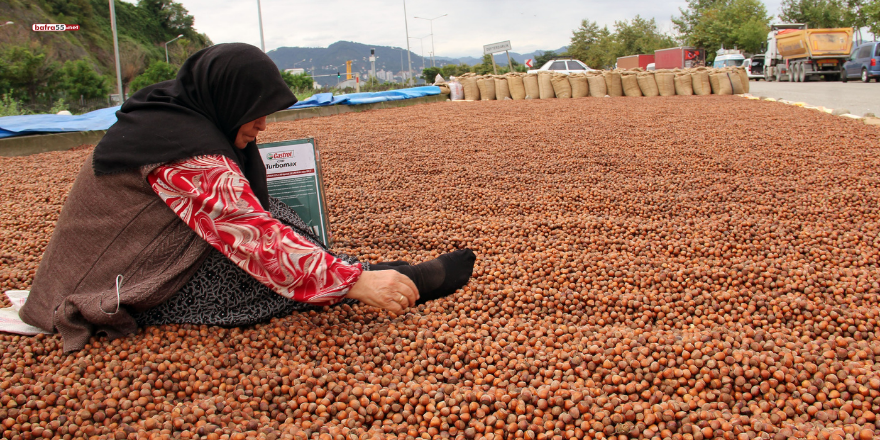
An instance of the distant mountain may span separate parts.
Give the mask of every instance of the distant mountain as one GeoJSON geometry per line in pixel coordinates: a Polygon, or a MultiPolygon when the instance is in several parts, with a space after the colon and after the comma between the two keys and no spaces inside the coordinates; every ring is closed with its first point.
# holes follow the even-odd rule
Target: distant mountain
{"type": "MultiPolygon", "coordinates": [[[[406,50],[398,47],[374,46],[346,41],[340,41],[330,45],[326,48],[292,47],[281,47],[266,53],[280,69],[297,68],[305,68],[321,85],[337,85],[337,72],[341,73],[345,80],[345,64],[346,60],[352,60],[352,72],[360,73],[364,77],[369,74],[371,64],[369,60],[371,49],[375,49],[376,61],[376,71],[390,71],[396,74],[406,69],[407,61],[406,50]]],[[[429,57],[424,60],[414,52],[411,55],[413,70],[415,75],[420,74],[423,64],[431,67],[431,61],[429,57]]],[[[449,62],[442,62],[437,65],[445,65],[449,62]]]]}
{"type": "MultiPolygon", "coordinates": [[[[345,61],[352,60],[352,73],[359,73],[364,77],[369,74],[370,68],[369,58],[371,49],[375,49],[376,58],[376,71],[389,71],[397,74],[406,70],[407,56],[405,48],[370,45],[346,41],[337,41],[326,48],[314,47],[281,47],[266,53],[275,63],[279,69],[304,68],[322,85],[335,86],[338,81],[336,74],[340,72],[345,80],[345,61]]],[[[470,65],[482,63],[482,58],[468,57],[453,58],[436,56],[434,61],[437,66],[465,63],[470,65]]],[[[411,48],[411,58],[414,75],[420,75],[423,66],[430,67],[432,64],[430,56],[421,57],[411,48]]],[[[542,50],[529,53],[523,54],[511,52],[511,58],[522,64],[527,58],[533,58],[542,50]]],[[[503,65],[507,63],[505,53],[496,54],[496,63],[503,65]]],[[[563,47],[554,51],[560,53],[567,49],[563,47]]]]}

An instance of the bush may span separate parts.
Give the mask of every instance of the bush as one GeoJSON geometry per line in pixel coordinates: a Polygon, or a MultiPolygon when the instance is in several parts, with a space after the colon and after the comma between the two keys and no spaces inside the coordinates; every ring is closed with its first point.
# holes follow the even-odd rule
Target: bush
{"type": "Polygon", "coordinates": [[[67,61],[61,69],[61,80],[63,91],[70,100],[77,100],[81,97],[88,99],[104,97],[108,92],[109,88],[106,79],[97,73],[87,61],[83,60],[67,61]]]}
{"type": "Polygon", "coordinates": [[[307,73],[303,73],[294,75],[288,72],[281,71],[282,78],[291,90],[295,91],[300,91],[311,90],[313,87],[313,78],[307,73]]]}
{"type": "Polygon", "coordinates": [[[136,91],[153,84],[164,81],[175,79],[178,71],[178,68],[162,61],[155,61],[144,72],[144,73],[134,78],[129,85],[129,89],[128,92],[129,96],[136,91]]]}
{"type": "Polygon", "coordinates": [[[0,96],[0,117],[7,116],[13,116],[29,114],[29,112],[21,106],[20,102],[13,98],[9,92],[0,96]]]}

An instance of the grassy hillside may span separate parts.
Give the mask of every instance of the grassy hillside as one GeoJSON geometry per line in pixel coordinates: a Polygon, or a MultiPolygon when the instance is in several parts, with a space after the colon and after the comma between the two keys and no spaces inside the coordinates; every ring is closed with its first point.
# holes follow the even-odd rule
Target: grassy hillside
{"type": "MultiPolygon", "coordinates": [[[[48,70],[54,62],[56,67],[68,61],[85,60],[98,73],[109,78],[115,78],[114,56],[108,3],[103,0],[6,0],[0,3],[0,23],[13,20],[14,24],[0,27],[0,57],[15,48],[24,48],[35,54],[45,54],[43,62],[48,70]],[[33,23],[68,24],[78,24],[81,30],[64,32],[36,32],[31,29],[33,23]]],[[[181,34],[186,36],[169,46],[171,62],[178,65],[190,54],[210,44],[206,35],[197,33],[193,28],[193,19],[181,5],[167,0],[140,0],[137,5],[117,0],[115,4],[118,26],[123,82],[127,83],[146,69],[152,61],[164,60],[165,55],[163,43],[181,34]]],[[[44,90],[52,90],[52,84],[44,84],[44,90]]]]}

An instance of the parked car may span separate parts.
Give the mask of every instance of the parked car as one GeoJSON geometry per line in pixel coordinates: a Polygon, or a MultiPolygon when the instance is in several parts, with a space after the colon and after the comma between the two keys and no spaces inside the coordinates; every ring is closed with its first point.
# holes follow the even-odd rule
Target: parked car
{"type": "Polygon", "coordinates": [[[569,74],[593,70],[580,61],[573,59],[555,59],[549,61],[538,69],[529,70],[528,73],[537,73],[541,71],[549,71],[569,74]]]}
{"type": "Polygon", "coordinates": [[[756,55],[747,59],[742,63],[745,67],[747,74],[748,78],[757,80],[764,79],[764,55],[756,55]]]}
{"type": "Polygon", "coordinates": [[[849,59],[844,63],[841,75],[841,81],[846,82],[850,79],[861,79],[862,82],[869,82],[872,77],[875,81],[880,82],[880,42],[868,42],[860,45],[855,49],[849,59]]]}

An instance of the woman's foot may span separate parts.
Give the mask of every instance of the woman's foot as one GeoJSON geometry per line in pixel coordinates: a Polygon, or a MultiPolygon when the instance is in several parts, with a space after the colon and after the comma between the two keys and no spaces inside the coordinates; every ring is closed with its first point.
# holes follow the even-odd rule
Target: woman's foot
{"type": "Polygon", "coordinates": [[[467,283],[472,274],[476,256],[470,249],[463,249],[442,255],[436,259],[414,265],[406,265],[392,266],[391,269],[399,272],[410,278],[418,289],[420,298],[415,305],[421,304],[450,295],[467,283]]]}

